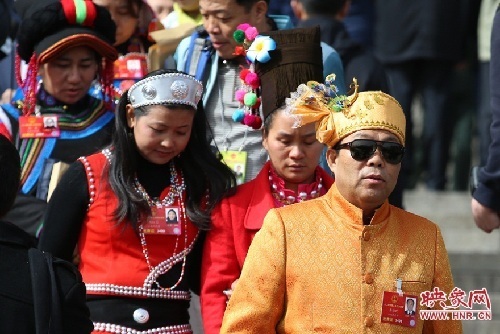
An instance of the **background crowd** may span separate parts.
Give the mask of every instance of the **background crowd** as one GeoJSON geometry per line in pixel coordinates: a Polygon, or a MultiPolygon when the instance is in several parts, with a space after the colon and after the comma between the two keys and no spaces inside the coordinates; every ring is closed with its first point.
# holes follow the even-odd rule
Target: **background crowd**
{"type": "MultiPolygon", "coordinates": [[[[435,5],[431,2],[398,7],[398,1],[387,2],[367,0],[335,1],[325,2],[318,7],[314,1],[274,0],[269,3],[269,14],[289,15],[292,25],[301,26],[320,25],[322,29],[322,39],[339,53],[346,71],[345,80],[356,75],[363,87],[390,91],[402,103],[405,111],[410,116],[408,120],[409,146],[405,160],[403,178],[396,190],[400,195],[392,201],[401,206],[402,189],[424,185],[431,190],[467,190],[469,169],[473,165],[485,165],[490,140],[488,127],[491,121],[488,88],[489,43],[493,16],[498,1],[490,0],[476,1],[466,0],[435,5]],[[307,13],[307,7],[318,12],[307,13]],[[383,70],[387,75],[378,75],[383,70]],[[442,70],[441,79],[437,76],[442,70]]],[[[108,8],[118,28],[116,46],[120,54],[142,51],[146,53],[153,40],[147,38],[147,31],[158,24],[149,25],[152,21],[161,23],[169,29],[185,22],[202,23],[198,1],[149,0],[146,5],[143,1],[100,1],[95,2],[108,8]]],[[[0,63],[4,74],[0,80],[0,92],[17,88],[14,67],[14,43],[7,43],[2,46],[7,55],[0,63]]],[[[13,41],[13,36],[9,36],[7,27],[3,37],[13,41]]],[[[11,95],[4,94],[4,102],[8,102],[11,95]]],[[[6,25],[12,20],[1,20],[6,25]]]]}

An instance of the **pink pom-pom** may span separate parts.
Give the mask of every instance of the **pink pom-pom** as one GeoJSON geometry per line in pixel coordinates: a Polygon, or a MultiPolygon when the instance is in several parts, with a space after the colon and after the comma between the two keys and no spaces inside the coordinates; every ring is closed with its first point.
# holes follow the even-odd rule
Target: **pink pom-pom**
{"type": "Polygon", "coordinates": [[[250,27],[251,27],[251,25],[247,23],[243,23],[239,25],[238,25],[236,29],[236,30],[240,30],[245,31],[250,27]]]}
{"type": "Polygon", "coordinates": [[[241,103],[244,103],[244,99],[246,94],[246,91],[242,89],[238,89],[235,93],[235,99],[241,103]]]}
{"type": "Polygon", "coordinates": [[[253,41],[258,35],[258,30],[254,27],[251,26],[244,30],[246,39],[250,41],[253,41]]]}
{"type": "Polygon", "coordinates": [[[246,114],[243,120],[243,124],[248,126],[252,126],[250,125],[253,124],[254,121],[256,116],[251,114],[246,114]]]}
{"type": "Polygon", "coordinates": [[[260,82],[259,78],[257,74],[252,72],[249,72],[245,77],[245,83],[249,85],[254,89],[255,89],[259,88],[260,84],[260,82]]]}

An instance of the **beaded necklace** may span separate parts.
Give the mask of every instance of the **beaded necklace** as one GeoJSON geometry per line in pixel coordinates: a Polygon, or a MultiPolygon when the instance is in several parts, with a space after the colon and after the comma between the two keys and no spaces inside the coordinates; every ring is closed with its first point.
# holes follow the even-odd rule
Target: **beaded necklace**
{"type": "Polygon", "coordinates": [[[140,183],[137,177],[134,179],[134,183],[137,193],[143,197],[147,202],[150,207],[157,206],[155,207],[168,206],[172,205],[176,197],[180,197],[180,201],[182,204],[182,195],[186,188],[183,176],[181,172],[180,180],[178,180],[178,175],[174,163],[170,163],[169,167],[170,171],[170,190],[167,196],[161,201],[157,199],[153,200],[149,195],[144,188],[140,183]]]}
{"type": "MultiPolygon", "coordinates": [[[[159,208],[172,205],[178,197],[179,200],[180,210],[179,220],[183,222],[184,244],[184,248],[178,255],[177,250],[179,242],[179,235],[176,238],[173,254],[174,259],[182,255],[182,264],[180,276],[176,283],[170,287],[162,287],[155,279],[155,284],[158,289],[167,290],[173,290],[180,284],[184,276],[187,257],[188,242],[187,223],[187,219],[183,197],[184,199],[185,185],[184,178],[181,171],[179,178],[174,163],[170,162],[170,189],[168,195],[161,201],[157,199],[153,200],[149,195],[136,177],[134,183],[137,193],[141,195],[144,200],[146,200],[150,207],[157,207],[159,208]]],[[[161,263],[155,269],[151,264],[144,229],[144,223],[140,222],[138,229],[143,254],[149,270],[153,277],[157,277],[167,272],[171,267],[171,263],[161,263]]]]}
{"type": "Polygon", "coordinates": [[[271,186],[271,190],[273,198],[281,205],[279,206],[284,206],[305,201],[311,199],[319,197],[321,195],[321,191],[323,187],[323,181],[321,176],[319,176],[319,172],[316,170],[315,174],[316,176],[315,182],[311,184],[313,187],[311,191],[309,192],[302,191],[297,194],[293,191],[284,187],[284,182],[275,172],[272,167],[269,170],[269,181],[271,186]]]}

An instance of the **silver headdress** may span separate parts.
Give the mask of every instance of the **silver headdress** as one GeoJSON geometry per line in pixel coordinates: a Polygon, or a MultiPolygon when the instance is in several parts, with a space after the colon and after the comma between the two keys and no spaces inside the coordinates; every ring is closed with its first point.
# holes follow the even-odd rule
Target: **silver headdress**
{"type": "Polygon", "coordinates": [[[191,76],[180,73],[166,73],[149,77],[134,84],[128,91],[128,98],[133,108],[136,108],[147,105],[183,104],[191,106],[196,109],[197,105],[201,98],[203,93],[203,88],[202,83],[191,76]]]}

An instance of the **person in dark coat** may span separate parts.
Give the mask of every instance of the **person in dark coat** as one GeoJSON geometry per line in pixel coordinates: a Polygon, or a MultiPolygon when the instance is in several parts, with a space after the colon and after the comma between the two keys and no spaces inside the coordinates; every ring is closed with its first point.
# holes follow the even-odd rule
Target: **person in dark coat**
{"type": "Polygon", "coordinates": [[[361,91],[372,90],[380,90],[389,94],[389,88],[383,65],[377,60],[373,54],[351,38],[343,22],[349,10],[350,1],[346,0],[334,0],[330,1],[318,0],[291,0],[290,4],[294,12],[295,16],[299,18],[298,27],[311,27],[319,25],[321,30],[321,41],[333,47],[339,54],[344,67],[344,75],[346,87],[348,87],[354,77],[357,79],[361,91]]]}
{"type": "MultiPolygon", "coordinates": [[[[32,285],[28,250],[34,246],[34,239],[18,227],[6,221],[0,221],[0,333],[35,333],[35,316],[32,285]]],[[[69,262],[55,259],[54,265],[61,307],[64,333],[90,333],[93,328],[85,298],[85,287],[77,270],[69,262]]],[[[0,177],[2,184],[0,188],[0,218],[1,220],[12,205],[19,189],[20,179],[20,160],[18,152],[12,143],[5,137],[0,134],[0,177]]],[[[51,307],[47,304],[46,309],[51,307]]]]}
{"type": "Polygon", "coordinates": [[[500,12],[497,8],[494,19],[493,24],[491,43],[490,78],[490,97],[492,117],[492,121],[490,131],[492,141],[489,147],[487,162],[485,166],[480,170],[478,177],[479,184],[473,194],[472,204],[472,212],[476,225],[485,232],[489,233],[496,229],[500,228],[500,122],[500,93],[497,86],[500,81],[500,12]]]}
{"type": "MultiPolygon", "coordinates": [[[[400,103],[405,113],[407,122],[406,149],[401,176],[405,177],[411,172],[415,172],[417,163],[414,152],[413,133],[412,104],[420,93],[424,114],[424,122],[419,140],[423,158],[422,166],[426,174],[425,182],[428,190],[444,190],[446,185],[446,171],[450,138],[449,107],[455,65],[465,57],[465,34],[466,28],[463,23],[464,12],[462,3],[469,0],[445,0],[439,1],[431,0],[411,1],[389,0],[376,0],[375,5],[375,56],[384,64],[389,81],[391,93],[400,103]]],[[[408,178],[407,187],[412,184],[408,178]]]]}

